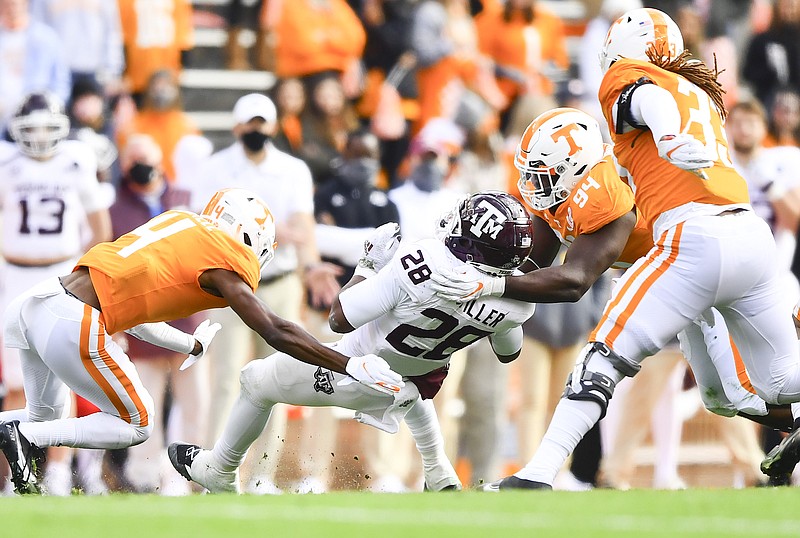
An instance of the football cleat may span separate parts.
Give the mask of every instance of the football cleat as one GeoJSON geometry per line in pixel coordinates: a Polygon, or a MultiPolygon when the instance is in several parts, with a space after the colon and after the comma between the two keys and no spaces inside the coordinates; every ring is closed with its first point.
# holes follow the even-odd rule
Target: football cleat
{"type": "Polygon", "coordinates": [[[800,458],[800,429],[796,429],[779,444],[770,451],[761,463],[760,468],[763,473],[771,477],[779,477],[782,475],[790,475],[793,471],[800,458]]]}
{"type": "Polygon", "coordinates": [[[436,492],[452,490],[457,491],[462,489],[462,485],[451,463],[445,456],[441,456],[434,462],[429,464],[423,461],[424,483],[423,490],[436,492]]]}
{"type": "Polygon", "coordinates": [[[173,466],[185,479],[198,483],[212,493],[239,493],[239,480],[238,471],[223,471],[217,468],[213,460],[213,455],[211,451],[203,449],[197,445],[177,443],[173,443],[168,448],[168,456],[173,466]]]}
{"type": "Polygon", "coordinates": [[[522,489],[533,490],[552,490],[552,486],[546,483],[524,479],[511,475],[500,480],[479,486],[478,489],[485,492],[498,492],[502,490],[518,490],[522,489]]]}
{"type": "Polygon", "coordinates": [[[40,484],[41,480],[40,471],[45,460],[44,450],[29,442],[19,430],[19,420],[7,422],[0,422],[0,448],[3,452],[8,462],[12,474],[11,478],[16,492],[20,494],[41,494],[40,484]]]}

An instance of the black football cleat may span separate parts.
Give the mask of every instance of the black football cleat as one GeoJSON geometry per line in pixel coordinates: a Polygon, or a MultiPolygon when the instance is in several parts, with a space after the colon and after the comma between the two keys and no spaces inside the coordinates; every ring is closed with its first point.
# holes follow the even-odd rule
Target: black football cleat
{"type": "Polygon", "coordinates": [[[760,468],[763,473],[771,477],[779,477],[791,474],[800,459],[800,429],[796,429],[791,434],[782,440],[782,442],[772,449],[761,463],[760,468]]]}
{"type": "Polygon", "coordinates": [[[12,475],[11,479],[16,492],[20,494],[41,494],[40,484],[41,480],[40,472],[45,459],[43,450],[29,442],[19,430],[19,420],[7,422],[0,422],[0,447],[8,462],[12,475]]]}
{"type": "Polygon", "coordinates": [[[524,479],[512,475],[497,481],[481,485],[478,489],[485,492],[496,492],[510,490],[552,490],[552,486],[546,483],[524,479]]]}

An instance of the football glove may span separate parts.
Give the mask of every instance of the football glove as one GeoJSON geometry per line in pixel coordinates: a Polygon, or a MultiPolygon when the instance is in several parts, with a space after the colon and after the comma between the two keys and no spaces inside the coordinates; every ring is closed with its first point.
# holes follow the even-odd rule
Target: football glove
{"type": "Polygon", "coordinates": [[[666,160],[675,166],[684,170],[690,171],[694,171],[712,167],[714,163],[714,159],[710,154],[705,145],[690,135],[686,134],[678,134],[676,135],[665,135],[661,137],[657,143],[659,157],[666,160]]]}
{"type": "Polygon", "coordinates": [[[505,278],[481,274],[477,275],[471,274],[464,270],[455,269],[431,274],[431,287],[440,298],[461,303],[471,301],[486,296],[502,296],[505,289],[505,278]]]}
{"type": "Polygon", "coordinates": [[[201,346],[201,352],[196,355],[189,355],[181,365],[179,370],[182,371],[190,367],[203,357],[215,335],[221,329],[221,325],[218,323],[211,324],[210,320],[207,319],[200,324],[194,331],[193,336],[197,342],[199,342],[201,346]]]}
{"type": "MultiPolygon", "coordinates": [[[[394,395],[400,391],[404,384],[400,375],[393,371],[385,360],[374,354],[369,354],[364,356],[352,357],[348,361],[345,369],[349,376],[359,382],[373,389],[388,395],[394,395]]],[[[338,385],[345,386],[351,382],[348,377],[338,382],[338,385]]]]}
{"type": "Polygon", "coordinates": [[[356,273],[362,276],[369,276],[378,272],[390,261],[399,246],[401,238],[399,224],[390,222],[375,229],[370,236],[364,243],[364,252],[358,262],[356,273]]]}

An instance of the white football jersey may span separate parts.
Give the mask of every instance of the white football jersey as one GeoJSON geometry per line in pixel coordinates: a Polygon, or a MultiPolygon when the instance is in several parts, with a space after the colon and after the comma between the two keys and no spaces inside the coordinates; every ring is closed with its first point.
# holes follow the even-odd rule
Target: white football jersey
{"type": "Polygon", "coordinates": [[[46,161],[39,161],[22,154],[15,144],[0,141],[0,201],[3,221],[2,250],[6,256],[20,258],[54,258],[76,256],[82,252],[81,230],[87,214],[102,209],[107,205],[96,177],[97,164],[95,155],[90,147],[83,142],[65,139],[59,146],[54,156],[46,161]]]}
{"type": "Polygon", "coordinates": [[[772,225],[774,224],[774,213],[767,193],[774,185],[778,188],[787,190],[796,188],[800,183],[797,176],[800,169],[800,148],[786,146],[761,149],[749,164],[745,167],[734,160],[735,166],[747,182],[752,205],[756,213],[772,225]]]}
{"type": "MultiPolygon", "coordinates": [[[[356,356],[371,353],[379,355],[398,373],[405,376],[422,375],[448,364],[451,354],[488,335],[495,350],[502,355],[510,355],[520,350],[522,343],[522,323],[533,315],[535,305],[504,298],[487,297],[462,304],[440,298],[431,288],[430,276],[433,266],[439,271],[465,266],[463,262],[451,254],[441,240],[426,239],[411,243],[402,242],[394,258],[378,274],[343,291],[339,297],[345,317],[357,330],[345,335],[335,349],[347,355],[356,356]]],[[[467,270],[479,272],[471,266],[467,270]]]]}

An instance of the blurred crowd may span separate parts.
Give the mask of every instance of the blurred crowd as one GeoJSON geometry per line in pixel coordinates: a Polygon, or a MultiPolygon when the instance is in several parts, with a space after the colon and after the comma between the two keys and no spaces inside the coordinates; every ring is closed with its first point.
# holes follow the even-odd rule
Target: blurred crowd
{"type": "MultiPolygon", "coordinates": [[[[521,134],[532,119],[555,105],[580,108],[604,123],[597,98],[601,75],[597,56],[611,22],[627,10],[643,6],[665,10],[678,23],[691,53],[718,69],[730,112],[726,128],[736,166],[750,184],[753,205],[772,225],[782,253],[788,288],[796,293],[800,261],[795,259],[800,153],[800,0],[582,0],[297,0],[229,1],[223,20],[204,3],[179,0],[0,0],[0,133],[12,145],[20,106],[32,92],[46,92],[70,123],[63,137],[92,149],[92,168],[104,190],[102,209],[111,221],[110,239],[118,237],[165,210],[179,208],[200,212],[213,191],[230,186],[251,189],[268,203],[276,219],[278,247],[274,261],[264,270],[257,293],[279,316],[300,323],[321,341],[336,340],[327,325],[327,312],[340,287],[350,279],[368,233],[385,222],[399,221],[404,241],[433,236],[437,218],[465,193],[493,189],[518,194],[512,158],[521,134]],[[239,97],[230,109],[230,145],[216,148],[183,107],[181,72],[192,65],[195,28],[223,24],[226,32],[225,59],[229,71],[266,71],[275,75],[274,86],[239,97]]],[[[435,400],[449,454],[465,485],[496,478],[529,460],[543,434],[580,347],[597,320],[608,293],[611,274],[578,303],[541,305],[526,326],[523,356],[510,366],[499,364],[483,341],[454,355],[448,381],[435,400]]],[[[94,495],[111,490],[186,494],[190,486],[170,468],[164,447],[175,439],[207,446],[215,441],[238,392],[238,372],[245,363],[272,351],[227,308],[176,323],[189,332],[207,316],[224,326],[207,357],[195,367],[178,373],[182,356],[133,339],[124,342],[159,412],[153,436],[141,445],[119,452],[51,449],[44,482],[51,494],[69,494],[74,486],[94,495]]],[[[347,412],[278,406],[242,470],[247,493],[315,492],[354,487],[389,492],[421,490],[421,476],[410,436],[404,430],[393,436],[345,420],[347,412]]],[[[653,488],[686,488],[678,471],[682,423],[702,406],[676,344],[649,362],[626,390],[618,390],[602,427],[582,443],[558,488],[632,487],[637,450],[650,434],[655,446],[653,488]]],[[[757,466],[779,435],[739,421],[714,419],[719,439],[728,450],[734,471],[730,485],[751,486],[765,482],[757,466]]],[[[5,410],[22,407],[22,380],[4,350],[1,374],[5,410]]],[[[14,268],[47,266],[43,252],[20,253],[16,246],[14,268]]],[[[23,290],[4,276],[2,306],[23,290]]],[[[99,237],[86,218],[83,249],[99,237]]],[[[71,413],[93,412],[77,399],[71,413]]],[[[0,161],[0,175],[16,172],[0,161]]],[[[0,188],[0,206],[9,209],[0,188]]]]}

